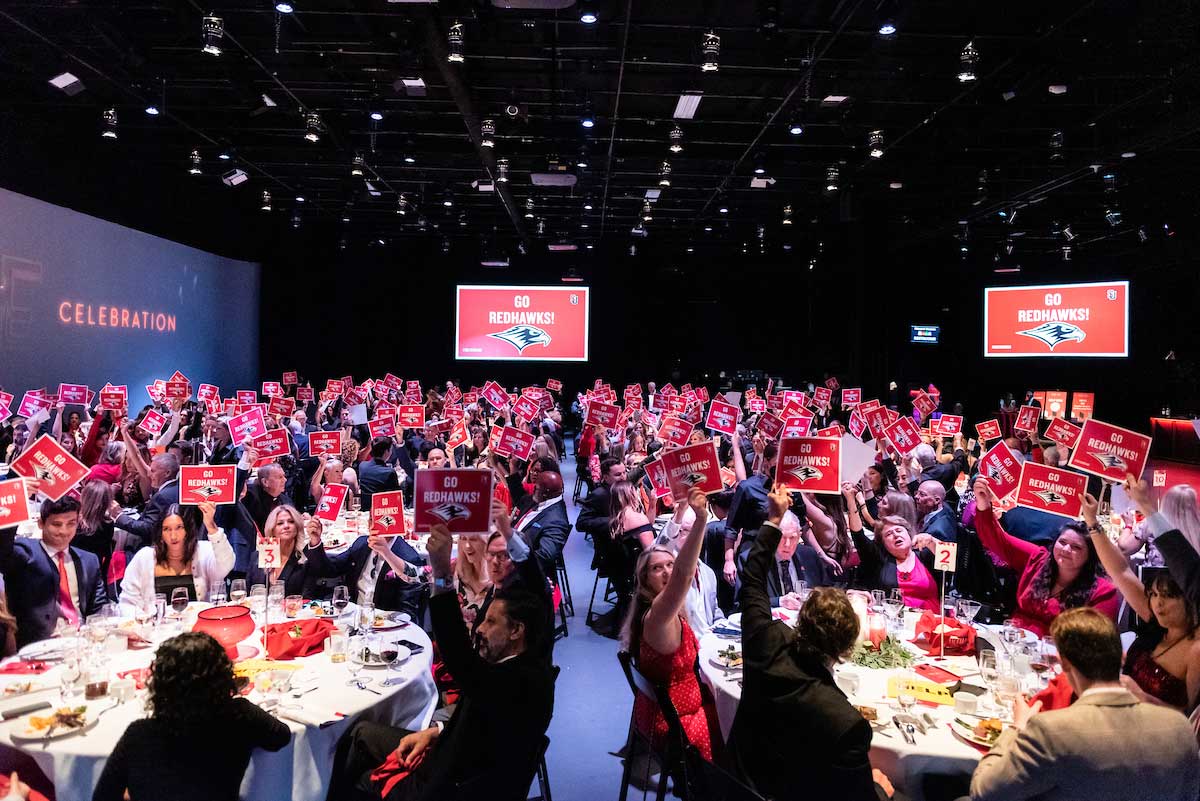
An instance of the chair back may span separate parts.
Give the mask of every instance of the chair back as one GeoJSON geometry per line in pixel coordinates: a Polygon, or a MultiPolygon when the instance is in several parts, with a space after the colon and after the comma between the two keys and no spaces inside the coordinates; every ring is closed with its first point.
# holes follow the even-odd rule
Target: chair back
{"type": "Polygon", "coordinates": [[[763,797],[722,768],[705,759],[699,750],[689,744],[684,748],[683,761],[684,782],[686,786],[679,795],[687,801],[766,801],[763,797]]]}
{"type": "Polygon", "coordinates": [[[651,681],[641,673],[633,663],[632,655],[625,651],[619,651],[618,657],[635,697],[640,694],[653,702],[665,719],[668,729],[668,753],[678,754],[686,739],[678,713],[666,687],[651,681]]]}

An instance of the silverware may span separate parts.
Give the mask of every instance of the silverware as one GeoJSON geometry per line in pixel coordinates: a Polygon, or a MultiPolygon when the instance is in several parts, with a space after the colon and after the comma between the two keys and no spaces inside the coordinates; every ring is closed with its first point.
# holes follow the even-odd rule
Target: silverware
{"type": "Polygon", "coordinates": [[[905,725],[904,731],[910,745],[916,745],[916,740],[915,734],[916,732],[916,727],[910,723],[905,725]]]}
{"type": "Polygon", "coordinates": [[[319,685],[315,683],[314,685],[305,689],[293,689],[290,695],[294,698],[299,698],[306,694],[318,689],[319,685]]]}
{"type": "Polygon", "coordinates": [[[909,730],[914,727],[908,726],[903,726],[897,718],[893,718],[893,723],[898,731],[901,733],[905,741],[910,745],[915,745],[915,737],[912,731],[909,730]]]}

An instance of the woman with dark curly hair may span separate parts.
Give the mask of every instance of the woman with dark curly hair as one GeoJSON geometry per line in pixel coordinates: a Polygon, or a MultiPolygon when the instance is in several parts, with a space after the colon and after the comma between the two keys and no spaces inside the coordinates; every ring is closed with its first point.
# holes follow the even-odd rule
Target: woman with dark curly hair
{"type": "Polygon", "coordinates": [[[147,684],[149,717],[130,724],[110,754],[92,797],[93,801],[162,801],[235,801],[253,748],[278,751],[291,741],[288,726],[236,694],[232,664],[221,645],[207,633],[189,632],[164,641],[157,650],[147,684]]]}

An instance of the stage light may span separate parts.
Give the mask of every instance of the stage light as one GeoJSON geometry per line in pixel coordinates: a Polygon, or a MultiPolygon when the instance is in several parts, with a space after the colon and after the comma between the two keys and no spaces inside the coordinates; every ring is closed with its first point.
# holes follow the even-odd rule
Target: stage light
{"type": "Polygon", "coordinates": [[[524,217],[527,219],[533,219],[535,216],[534,212],[535,208],[535,202],[532,196],[526,198],[524,207],[525,209],[524,217]]]}
{"type": "Polygon", "coordinates": [[[443,207],[449,208],[453,206],[454,204],[452,191],[450,189],[446,189],[444,193],[442,203],[443,207]]]}
{"type": "Polygon", "coordinates": [[[1121,153],[1121,158],[1126,159],[1131,159],[1136,157],[1137,153],[1131,150],[1129,151],[1125,151],[1121,153]]]}
{"type": "Polygon", "coordinates": [[[145,107],[145,113],[150,116],[158,116],[160,113],[158,106],[154,104],[151,104],[145,107]]]}
{"type": "Polygon", "coordinates": [[[509,176],[508,172],[509,168],[509,163],[508,159],[503,158],[497,160],[497,174],[494,180],[498,183],[505,183],[509,182],[509,176]]]}
{"type": "Polygon", "coordinates": [[[683,144],[684,134],[681,128],[676,124],[669,133],[669,150],[673,153],[678,153],[683,151],[683,144]]]}
{"type": "Polygon", "coordinates": [[[1109,204],[1105,210],[1104,217],[1109,226],[1116,227],[1122,223],[1122,214],[1118,207],[1114,204],[1109,204]]]}
{"type": "Polygon", "coordinates": [[[192,175],[202,175],[202,167],[201,169],[202,159],[198,150],[194,149],[190,152],[188,173],[192,175]]]}
{"type": "Polygon", "coordinates": [[[544,219],[538,219],[536,223],[535,231],[537,236],[541,236],[545,235],[546,230],[545,221],[544,219]]]}
{"type": "Polygon", "coordinates": [[[957,80],[961,83],[967,83],[975,81],[977,76],[975,70],[979,60],[979,54],[972,42],[968,42],[960,54],[960,65],[957,80]]]}
{"type": "Polygon", "coordinates": [[[266,212],[272,211],[272,198],[269,190],[263,190],[261,195],[260,210],[266,212]]]}
{"type": "Polygon", "coordinates": [[[350,174],[353,177],[360,177],[364,175],[365,160],[363,156],[360,152],[356,152],[352,160],[352,164],[350,174]]]}
{"type": "Polygon", "coordinates": [[[1050,84],[1048,87],[1048,92],[1055,95],[1060,95],[1065,94],[1068,90],[1068,86],[1065,84],[1050,84]]]}
{"type": "Polygon", "coordinates": [[[490,148],[494,148],[496,128],[494,120],[490,119],[483,119],[480,124],[480,143],[481,147],[490,148]]]}
{"type": "Polygon", "coordinates": [[[728,214],[729,212],[729,208],[723,205],[718,208],[718,212],[722,214],[728,214]]]}
{"type": "Polygon", "coordinates": [[[784,205],[782,212],[782,218],[781,225],[789,225],[793,225],[792,216],[793,213],[791,205],[784,205]]]}
{"type": "Polygon", "coordinates": [[[587,169],[589,166],[589,162],[586,145],[581,147],[576,162],[576,166],[580,169],[587,169]]]}
{"type": "Polygon", "coordinates": [[[881,158],[884,154],[883,142],[884,142],[883,132],[880,130],[872,130],[869,135],[868,139],[869,151],[869,157],[877,159],[881,158]]]}
{"type": "Polygon", "coordinates": [[[411,204],[407,197],[404,193],[400,193],[398,200],[398,204],[396,209],[396,213],[401,216],[406,216],[411,209],[411,204]]]}
{"type": "Polygon", "coordinates": [[[319,142],[322,125],[320,116],[314,112],[309,112],[305,114],[305,123],[306,131],[303,137],[308,141],[314,143],[319,142]]]}
{"type": "Polygon", "coordinates": [[[242,169],[236,168],[223,174],[221,177],[224,184],[232,188],[240,185],[248,180],[248,176],[242,169]]]}
{"type": "Polygon", "coordinates": [[[878,29],[878,34],[882,37],[890,37],[895,35],[897,31],[897,28],[894,22],[890,20],[885,20],[880,25],[878,29]]]}
{"type": "Polygon", "coordinates": [[[893,181],[889,183],[889,189],[894,190],[899,190],[903,188],[903,183],[899,181],[893,181]]]}
{"type": "Polygon", "coordinates": [[[706,225],[703,230],[707,233],[711,233],[713,230],[712,226],[706,225]]]}
{"type": "Polygon", "coordinates": [[[711,30],[704,34],[701,42],[702,56],[701,70],[704,72],[715,72],[719,70],[719,60],[721,41],[720,36],[711,30]]]}
{"type": "Polygon", "coordinates": [[[403,161],[407,164],[413,164],[416,160],[414,155],[410,152],[406,152],[403,157],[403,161]]]}
{"type": "Polygon", "coordinates": [[[49,79],[49,83],[69,96],[73,96],[81,92],[86,88],[78,77],[69,72],[64,72],[49,79]]]}
{"type": "Polygon", "coordinates": [[[462,23],[456,20],[450,27],[448,34],[448,51],[447,60],[452,63],[462,63],[465,61],[464,48],[464,27],[462,23]]]}
{"type": "Polygon", "coordinates": [[[293,229],[299,229],[301,225],[301,215],[298,209],[293,212],[291,219],[291,225],[293,229]]]}
{"type": "Polygon", "coordinates": [[[302,195],[298,195],[294,198],[297,203],[302,203],[306,202],[306,197],[302,195]]]}
{"type": "Polygon", "coordinates": [[[383,112],[377,111],[371,111],[369,114],[369,118],[375,122],[379,122],[383,120],[384,116],[383,112]]]}
{"type": "Polygon", "coordinates": [[[221,56],[221,44],[224,34],[224,23],[221,17],[210,14],[202,17],[202,35],[203,41],[202,52],[214,56],[221,56]]]}
{"type": "Polygon", "coordinates": [[[283,2],[277,2],[275,5],[275,9],[278,13],[285,14],[292,14],[295,9],[293,3],[283,2]]]}
{"type": "Polygon", "coordinates": [[[659,176],[658,185],[662,187],[668,187],[672,184],[670,178],[671,172],[671,164],[665,160],[661,164],[659,170],[659,176]]]}
{"type": "Polygon", "coordinates": [[[581,23],[589,25],[595,24],[598,20],[598,16],[594,9],[586,2],[581,2],[580,7],[580,14],[579,19],[581,23]]]}
{"type": "Polygon", "coordinates": [[[1063,160],[1064,133],[1060,130],[1056,130],[1051,133],[1049,141],[1049,149],[1050,153],[1049,157],[1051,161],[1059,161],[1063,160]]]}
{"type": "Polygon", "coordinates": [[[762,175],[766,173],[765,164],[765,157],[763,153],[760,152],[755,155],[754,160],[753,173],[756,175],[762,175]]]}
{"type": "Polygon", "coordinates": [[[571,266],[561,278],[562,282],[569,283],[580,283],[584,281],[583,277],[579,274],[575,268],[571,266]]]}
{"type": "Polygon", "coordinates": [[[223,150],[218,153],[218,159],[224,161],[228,161],[232,160],[232,154],[227,150],[223,150]]]}
{"type": "Polygon", "coordinates": [[[111,108],[104,111],[102,114],[103,127],[100,135],[103,138],[115,140],[118,138],[118,115],[115,109],[111,108]]]}
{"type": "Polygon", "coordinates": [[[589,211],[593,210],[593,201],[590,196],[584,200],[583,209],[589,211]]]}
{"type": "Polygon", "coordinates": [[[596,123],[590,98],[585,100],[583,112],[580,117],[580,125],[586,129],[590,129],[594,127],[596,123]]]}
{"type": "Polygon", "coordinates": [[[451,244],[448,238],[443,238],[441,245],[441,251],[443,255],[449,254],[451,248],[451,244]]]}
{"type": "Polygon", "coordinates": [[[468,216],[465,212],[461,212],[458,218],[458,224],[460,228],[466,228],[468,225],[468,216]]]}
{"type": "Polygon", "coordinates": [[[652,207],[649,201],[644,201],[642,212],[642,220],[646,222],[652,221],[653,217],[652,207]]]}
{"type": "Polygon", "coordinates": [[[788,132],[793,136],[799,136],[803,134],[804,128],[802,121],[798,114],[788,123],[788,132]]]}
{"type": "Polygon", "coordinates": [[[826,170],[826,183],[825,190],[828,192],[834,192],[838,191],[839,187],[840,171],[838,165],[829,165],[826,170]]]}

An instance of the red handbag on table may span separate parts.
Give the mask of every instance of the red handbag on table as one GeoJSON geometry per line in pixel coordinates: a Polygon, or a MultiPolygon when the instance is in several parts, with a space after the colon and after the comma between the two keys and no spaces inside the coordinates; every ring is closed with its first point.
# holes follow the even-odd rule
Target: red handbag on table
{"type": "Polygon", "coordinates": [[[279,660],[288,660],[323,652],[324,643],[335,626],[332,621],[325,619],[304,619],[269,625],[264,628],[268,658],[279,660]]]}
{"type": "Polygon", "coordinates": [[[975,629],[967,623],[960,621],[953,617],[945,618],[931,610],[925,610],[915,626],[915,635],[912,642],[930,653],[940,653],[943,639],[945,643],[945,655],[970,656],[975,654],[975,629]]]}

